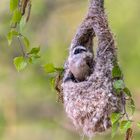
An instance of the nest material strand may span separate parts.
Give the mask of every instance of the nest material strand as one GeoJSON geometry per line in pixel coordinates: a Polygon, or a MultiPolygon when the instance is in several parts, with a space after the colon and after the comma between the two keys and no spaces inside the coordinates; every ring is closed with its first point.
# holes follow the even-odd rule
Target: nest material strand
{"type": "MultiPolygon", "coordinates": [[[[110,117],[111,113],[116,112],[122,112],[123,105],[122,103],[121,96],[116,95],[113,88],[112,69],[114,64],[113,62],[117,59],[114,39],[112,34],[109,29],[107,19],[104,12],[103,0],[91,0],[88,13],[86,17],[81,25],[77,31],[76,35],[72,41],[70,48],[70,52],[78,45],[84,46],[90,50],[93,54],[93,46],[92,41],[95,36],[98,38],[98,48],[96,53],[96,57],[94,59],[94,66],[93,73],[89,76],[87,80],[82,82],[77,83],[71,80],[71,81],[64,82],[62,83],[64,106],[67,114],[74,124],[76,128],[82,130],[84,134],[91,137],[96,133],[100,133],[106,130],[111,127],[110,117]]],[[[69,64],[68,59],[65,67],[65,71],[64,78],[68,76],[70,72],[69,69],[69,64]]]]}

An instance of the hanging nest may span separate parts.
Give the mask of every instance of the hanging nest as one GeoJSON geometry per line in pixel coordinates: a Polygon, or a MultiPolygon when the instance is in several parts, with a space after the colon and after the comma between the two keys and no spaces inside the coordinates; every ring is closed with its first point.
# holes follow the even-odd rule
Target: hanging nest
{"type": "Polygon", "coordinates": [[[115,43],[113,37],[112,33],[110,31],[105,13],[104,12],[104,4],[103,0],[91,0],[88,13],[81,25],[78,29],[76,34],[74,38],[71,43],[69,56],[66,62],[65,67],[65,71],[62,84],[61,85],[61,95],[63,94],[64,107],[68,116],[72,121],[74,125],[78,130],[82,130],[84,134],[91,137],[96,133],[100,133],[105,131],[111,127],[110,115],[115,112],[123,112],[124,102],[122,102],[122,97],[125,95],[121,94],[117,95],[113,87],[114,80],[112,77],[112,71],[114,64],[117,60],[115,43]],[[91,67],[92,73],[83,81],[77,82],[72,79],[66,81],[65,79],[70,76],[71,73],[69,63],[69,58],[72,52],[77,46],[84,46],[93,56],[93,62],[91,67]],[[95,57],[94,58],[93,45],[93,41],[96,36],[98,40],[98,45],[95,57]]]}

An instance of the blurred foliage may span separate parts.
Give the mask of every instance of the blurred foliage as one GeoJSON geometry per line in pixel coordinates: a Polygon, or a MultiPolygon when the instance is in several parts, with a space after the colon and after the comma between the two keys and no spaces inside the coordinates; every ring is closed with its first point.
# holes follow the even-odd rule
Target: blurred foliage
{"type": "MultiPolygon", "coordinates": [[[[67,56],[69,44],[77,28],[86,12],[88,1],[82,0],[33,0],[30,20],[23,31],[23,34],[28,37],[32,46],[40,45],[41,57],[39,62],[35,63],[35,65],[31,65],[21,73],[17,72],[13,64],[13,58],[23,55],[16,38],[13,41],[12,46],[8,46],[6,36],[10,29],[9,23],[11,16],[9,9],[9,0],[1,0],[0,3],[1,6],[0,11],[0,54],[0,92],[1,90],[0,98],[0,136],[1,140],[24,140],[28,139],[41,140],[72,140],[80,140],[80,135],[76,132],[66,116],[62,105],[56,102],[57,98],[56,92],[51,87],[49,81],[51,75],[47,75],[40,64],[53,63],[57,67],[62,66],[67,56]]],[[[139,103],[140,97],[139,93],[140,91],[140,61],[140,42],[139,38],[140,28],[140,22],[139,18],[140,10],[139,0],[135,0],[135,2],[128,0],[123,1],[121,0],[113,1],[115,0],[107,0],[105,4],[111,28],[117,41],[118,52],[120,64],[125,78],[125,82],[132,92],[134,99],[136,102],[136,112],[134,116],[135,121],[140,119],[140,107],[139,103]]],[[[110,131],[106,135],[98,135],[93,139],[100,140],[111,140],[110,131]]],[[[134,134],[134,139],[139,140],[140,134],[140,129],[136,128],[134,134]]],[[[118,134],[113,139],[121,140],[124,136],[118,134]]]]}

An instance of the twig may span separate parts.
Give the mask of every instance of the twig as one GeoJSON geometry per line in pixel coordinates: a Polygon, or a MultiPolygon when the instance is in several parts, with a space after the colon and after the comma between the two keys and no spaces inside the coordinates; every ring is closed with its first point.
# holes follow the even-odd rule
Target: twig
{"type": "Polygon", "coordinates": [[[31,6],[31,1],[29,1],[28,6],[28,13],[27,14],[26,21],[27,23],[30,17],[31,9],[32,4],[31,6]]]}
{"type": "Polygon", "coordinates": [[[125,97],[123,93],[121,93],[122,104],[123,106],[124,115],[126,116],[127,120],[130,120],[129,115],[127,113],[126,108],[125,104],[126,106],[126,101],[125,97]]]}
{"type": "Polygon", "coordinates": [[[24,45],[23,47],[22,43],[20,39],[20,36],[17,37],[19,42],[22,53],[25,58],[26,56],[26,54],[24,50],[24,45]]]}

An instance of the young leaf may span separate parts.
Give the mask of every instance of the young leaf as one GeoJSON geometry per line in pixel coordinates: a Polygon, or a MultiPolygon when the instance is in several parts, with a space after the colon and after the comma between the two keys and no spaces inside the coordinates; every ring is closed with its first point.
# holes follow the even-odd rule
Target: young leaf
{"type": "Polygon", "coordinates": [[[125,88],[124,81],[122,80],[117,80],[115,81],[114,82],[113,86],[116,90],[120,89],[124,89],[125,88]]]}
{"type": "Polygon", "coordinates": [[[17,8],[14,12],[12,19],[12,23],[19,23],[21,19],[22,16],[20,10],[18,9],[17,8]]]}
{"type": "Polygon", "coordinates": [[[18,6],[18,0],[10,0],[10,11],[13,12],[18,6]]]}
{"type": "Polygon", "coordinates": [[[34,54],[30,56],[28,60],[29,63],[32,64],[36,63],[36,60],[40,58],[40,56],[36,54],[34,54]]]}
{"type": "Polygon", "coordinates": [[[12,42],[14,36],[18,36],[20,34],[16,31],[12,30],[8,33],[7,38],[9,47],[10,46],[12,42]]]}
{"type": "Polygon", "coordinates": [[[131,97],[130,103],[130,107],[132,111],[132,114],[134,114],[135,110],[135,103],[133,99],[131,97]]]}
{"type": "Polygon", "coordinates": [[[35,47],[37,48],[32,48],[30,52],[27,54],[38,54],[40,50],[40,47],[35,47]]]}
{"type": "Polygon", "coordinates": [[[20,32],[22,32],[25,27],[26,21],[25,17],[23,15],[20,21],[19,26],[20,32]]]}
{"type": "Polygon", "coordinates": [[[117,65],[113,67],[112,73],[112,77],[115,78],[121,78],[122,76],[122,72],[119,66],[117,65]]]}
{"type": "Polygon", "coordinates": [[[27,37],[23,36],[23,41],[25,45],[26,48],[28,49],[30,47],[30,43],[27,37]]]}
{"type": "Polygon", "coordinates": [[[132,95],[130,91],[126,86],[123,90],[125,94],[129,97],[132,97],[132,95]]]}
{"type": "Polygon", "coordinates": [[[138,122],[137,125],[140,129],[140,122],[138,122]]]}
{"type": "Polygon", "coordinates": [[[50,84],[53,90],[55,86],[55,77],[52,77],[48,80],[50,80],[50,84]]]}
{"type": "Polygon", "coordinates": [[[14,64],[18,72],[26,68],[27,64],[27,62],[24,57],[20,56],[22,57],[18,57],[14,58],[14,64]]]}
{"type": "Polygon", "coordinates": [[[119,122],[117,121],[113,123],[112,126],[112,135],[111,133],[112,139],[114,137],[119,127],[119,122]]]}
{"type": "Polygon", "coordinates": [[[55,70],[58,72],[63,73],[64,72],[64,68],[62,67],[56,68],[55,66],[55,70]]]}
{"type": "Polygon", "coordinates": [[[129,120],[123,120],[120,124],[120,129],[121,133],[125,133],[129,127],[130,128],[131,128],[132,122],[129,120]]]}
{"type": "Polygon", "coordinates": [[[44,66],[44,70],[48,73],[54,73],[55,72],[55,68],[53,64],[47,64],[44,66]]]}
{"type": "Polygon", "coordinates": [[[111,120],[112,125],[113,124],[120,119],[121,115],[120,113],[114,113],[116,112],[112,113],[110,118],[111,120]]]}

